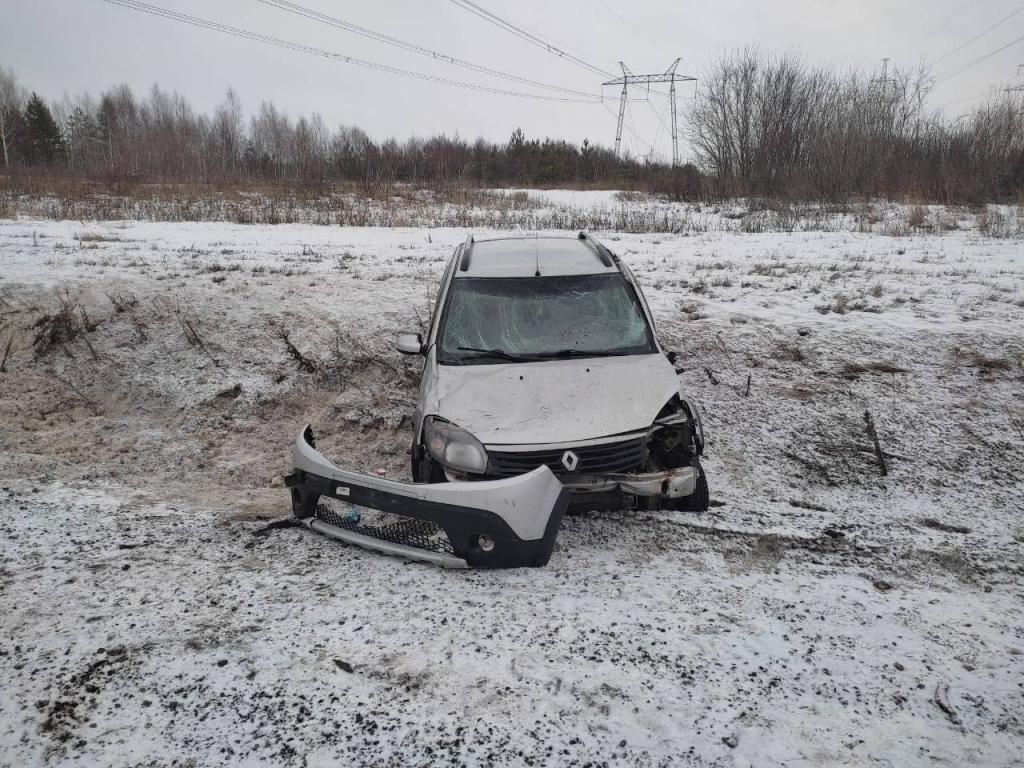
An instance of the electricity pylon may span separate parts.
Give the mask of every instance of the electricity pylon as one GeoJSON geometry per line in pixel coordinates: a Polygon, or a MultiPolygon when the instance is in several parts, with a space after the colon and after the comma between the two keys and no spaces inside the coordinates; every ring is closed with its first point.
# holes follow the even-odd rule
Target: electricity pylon
{"type": "Polygon", "coordinates": [[[603,83],[604,86],[617,85],[622,86],[618,116],[615,146],[615,156],[619,157],[626,103],[627,103],[629,85],[646,85],[649,92],[651,84],[662,83],[670,83],[669,96],[671,110],[672,158],[673,167],[679,165],[677,109],[676,104],[676,82],[697,81],[694,77],[676,74],[676,69],[681,61],[678,57],[664,73],[634,75],[623,62],[619,62],[623,72],[622,77],[603,83]]]}
{"type": "MultiPolygon", "coordinates": [[[[1019,84],[1017,85],[1006,88],[1006,91],[1011,92],[1015,92],[1024,91],[1024,84],[1019,84]]],[[[1019,76],[1023,68],[1024,70],[1024,64],[1018,66],[1017,71],[1017,75],[1019,76]]]]}

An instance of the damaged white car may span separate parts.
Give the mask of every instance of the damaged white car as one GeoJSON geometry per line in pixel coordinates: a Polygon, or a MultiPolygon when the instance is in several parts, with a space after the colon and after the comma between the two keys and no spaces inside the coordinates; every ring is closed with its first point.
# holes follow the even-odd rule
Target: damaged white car
{"type": "Polygon", "coordinates": [[[399,352],[426,356],[414,421],[415,437],[412,448],[412,475],[417,482],[482,480],[511,477],[546,465],[573,494],[574,505],[589,508],[706,510],[709,489],[699,458],[703,449],[703,431],[696,407],[680,390],[671,355],[661,349],[650,310],[631,271],[606,247],[582,232],[578,237],[516,237],[476,241],[471,237],[456,250],[445,272],[426,337],[405,334],[398,339],[399,352]]]}
{"type": "Polygon", "coordinates": [[[544,566],[551,556],[562,517],[571,506],[584,508],[706,510],[709,488],[700,461],[705,439],[696,407],[679,389],[672,354],[662,351],[648,305],[628,268],[607,248],[582,232],[578,237],[519,237],[476,241],[471,237],[456,250],[444,274],[426,338],[417,333],[399,336],[397,347],[402,353],[426,357],[413,424],[412,484],[342,470],[317,451],[309,425],[299,435],[293,450],[295,470],[287,479],[294,514],[305,526],[342,541],[404,557],[428,560],[449,567],[544,566]],[[364,507],[385,512],[388,519],[372,526],[351,510],[364,507]]]}

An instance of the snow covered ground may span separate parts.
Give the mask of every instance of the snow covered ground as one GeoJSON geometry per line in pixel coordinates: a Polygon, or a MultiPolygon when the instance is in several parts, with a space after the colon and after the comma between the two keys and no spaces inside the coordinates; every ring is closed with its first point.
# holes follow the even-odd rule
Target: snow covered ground
{"type": "Polygon", "coordinates": [[[444,263],[465,230],[21,220],[0,220],[0,357],[13,338],[0,380],[0,765],[753,765],[1010,766],[1024,762],[1024,253],[1020,238],[988,238],[971,229],[896,237],[858,232],[600,234],[644,282],[667,346],[679,352],[680,380],[705,408],[713,508],[708,514],[610,513],[566,518],[551,564],[543,570],[449,572],[360,551],[297,529],[263,529],[290,509],[281,484],[295,432],[310,420],[324,452],[353,467],[406,478],[417,366],[391,350],[393,334],[419,327],[444,263]],[[863,425],[870,410],[890,467],[882,478],[863,425]],[[285,336],[317,369],[302,372],[286,351],[285,336]]]}

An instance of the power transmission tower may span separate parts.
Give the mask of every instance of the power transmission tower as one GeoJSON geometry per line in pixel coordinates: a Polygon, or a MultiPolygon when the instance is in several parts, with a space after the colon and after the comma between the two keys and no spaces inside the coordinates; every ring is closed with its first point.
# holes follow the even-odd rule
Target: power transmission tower
{"type": "Polygon", "coordinates": [[[615,146],[615,155],[619,157],[626,103],[628,99],[628,85],[646,85],[649,92],[651,84],[664,83],[670,83],[669,98],[671,111],[672,159],[673,166],[677,166],[679,162],[678,139],[678,126],[676,102],[676,82],[694,82],[696,78],[677,74],[676,70],[681,60],[678,57],[664,73],[634,75],[623,62],[619,62],[623,72],[622,77],[605,82],[602,86],[622,85],[618,115],[615,146]]]}
{"type": "MultiPolygon", "coordinates": [[[[1008,92],[1017,92],[1024,91],[1024,84],[1017,84],[1019,85],[1009,87],[1005,89],[1008,92]]],[[[1017,69],[1017,75],[1019,76],[1023,68],[1024,70],[1024,64],[1020,64],[1017,69]]]]}
{"type": "Polygon", "coordinates": [[[872,78],[872,82],[880,85],[880,88],[883,93],[888,89],[890,83],[895,89],[896,79],[888,76],[888,66],[890,58],[885,56],[882,60],[882,69],[881,76],[879,77],[872,78]]]}

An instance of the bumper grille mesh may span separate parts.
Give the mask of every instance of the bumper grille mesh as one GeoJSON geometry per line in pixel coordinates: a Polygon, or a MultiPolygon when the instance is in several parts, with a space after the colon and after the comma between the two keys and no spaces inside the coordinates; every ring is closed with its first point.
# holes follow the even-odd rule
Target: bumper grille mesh
{"type": "Polygon", "coordinates": [[[612,473],[632,470],[645,462],[647,458],[647,439],[645,435],[633,439],[570,449],[562,448],[523,452],[488,451],[490,463],[488,474],[503,477],[518,475],[528,472],[542,465],[547,465],[557,476],[612,473]],[[566,450],[571,450],[578,458],[578,464],[572,472],[568,471],[561,461],[566,450]]]}
{"type": "Polygon", "coordinates": [[[336,527],[388,542],[444,554],[454,554],[453,548],[447,535],[439,525],[432,521],[410,518],[403,518],[397,522],[376,526],[347,520],[322,503],[317,507],[316,518],[336,527]]]}

